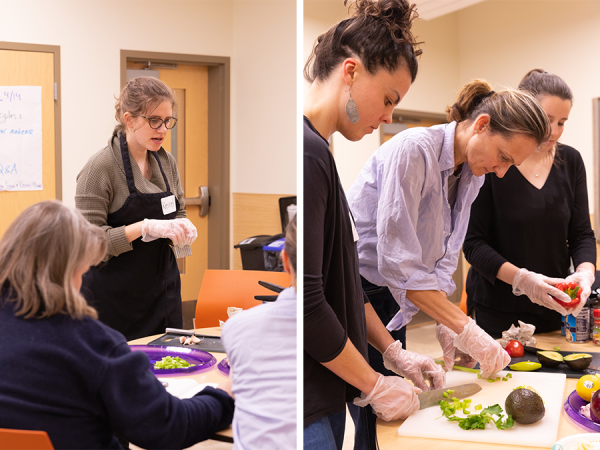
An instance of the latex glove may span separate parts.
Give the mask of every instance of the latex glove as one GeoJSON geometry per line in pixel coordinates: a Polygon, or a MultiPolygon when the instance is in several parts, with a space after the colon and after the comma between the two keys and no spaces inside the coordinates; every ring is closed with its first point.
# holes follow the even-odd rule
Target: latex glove
{"type": "Polygon", "coordinates": [[[579,267],[576,271],[565,279],[565,282],[569,283],[572,282],[579,284],[582,289],[581,295],[580,296],[581,300],[579,304],[573,308],[566,308],[568,313],[576,316],[580,313],[591,293],[591,287],[595,280],[595,274],[588,270],[579,267]]]}
{"type": "Polygon", "coordinates": [[[384,376],[380,374],[377,382],[373,389],[368,394],[362,393],[360,398],[355,398],[353,404],[363,407],[370,404],[377,416],[386,421],[402,419],[406,419],[410,414],[419,409],[420,404],[417,395],[422,390],[411,385],[399,377],[393,376],[384,376]]]}
{"type": "Polygon", "coordinates": [[[440,389],[445,387],[445,373],[441,366],[435,363],[431,357],[424,355],[404,350],[400,341],[396,341],[389,345],[383,355],[384,367],[412,381],[414,385],[424,391],[428,391],[430,387],[434,389],[440,389]],[[425,382],[429,380],[429,385],[425,382]]]}
{"type": "Polygon", "coordinates": [[[475,323],[470,317],[469,322],[464,328],[462,332],[455,337],[455,346],[460,350],[467,353],[480,363],[481,373],[481,378],[488,378],[492,375],[505,368],[510,362],[510,357],[498,342],[497,342],[475,323]]]}
{"type": "Polygon", "coordinates": [[[185,239],[186,231],[183,225],[182,225],[175,220],[166,220],[144,219],[144,222],[142,226],[142,241],[147,242],[160,238],[164,238],[171,239],[174,245],[179,245],[181,240],[185,239]]]}
{"type": "Polygon", "coordinates": [[[438,323],[436,327],[436,337],[441,346],[444,353],[444,366],[446,371],[451,371],[455,363],[461,366],[472,368],[477,364],[477,361],[471,357],[468,353],[463,352],[455,347],[454,342],[456,335],[456,333],[449,328],[443,325],[438,323]]]}
{"type": "Polygon", "coordinates": [[[571,299],[567,294],[554,287],[554,285],[562,281],[561,279],[552,278],[521,268],[515,275],[512,285],[514,295],[527,295],[530,300],[534,303],[556,311],[564,315],[568,315],[568,311],[551,297],[552,296],[566,303],[570,303],[571,299]]]}
{"type": "Polygon", "coordinates": [[[183,236],[176,245],[174,241],[174,245],[182,246],[185,245],[190,245],[196,240],[198,235],[196,228],[190,220],[186,218],[181,218],[172,220],[177,223],[183,231],[183,236]]]}

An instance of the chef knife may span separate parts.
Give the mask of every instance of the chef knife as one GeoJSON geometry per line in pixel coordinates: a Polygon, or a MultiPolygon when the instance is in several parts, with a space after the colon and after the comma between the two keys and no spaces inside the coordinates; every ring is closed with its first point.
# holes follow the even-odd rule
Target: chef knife
{"type": "Polygon", "coordinates": [[[420,404],[419,410],[432,406],[438,405],[441,400],[447,400],[453,397],[460,399],[468,397],[482,390],[481,386],[475,383],[467,384],[424,392],[417,394],[420,404]],[[444,395],[449,389],[455,392],[449,393],[445,396],[444,395]]]}
{"type": "Polygon", "coordinates": [[[220,339],[220,336],[213,336],[200,334],[196,334],[194,330],[188,330],[173,328],[166,328],[165,331],[167,333],[176,334],[186,336],[191,336],[206,337],[211,338],[220,339]]]}

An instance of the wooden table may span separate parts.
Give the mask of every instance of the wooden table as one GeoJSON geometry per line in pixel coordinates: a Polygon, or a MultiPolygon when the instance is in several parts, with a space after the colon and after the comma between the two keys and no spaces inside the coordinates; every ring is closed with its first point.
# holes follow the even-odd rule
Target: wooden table
{"type": "MultiPolygon", "coordinates": [[[[220,383],[226,380],[227,376],[217,369],[219,362],[226,357],[226,353],[213,352],[215,353],[211,353],[217,360],[216,364],[207,370],[187,374],[175,375],[169,375],[169,378],[191,378],[201,384],[206,383],[220,383]]],[[[211,439],[227,442],[233,442],[233,436],[231,427],[216,433],[211,439]]],[[[160,335],[151,336],[129,341],[128,344],[133,345],[145,345],[165,334],[158,334],[160,335]]],[[[217,328],[207,328],[197,329],[195,333],[213,336],[220,336],[221,332],[221,328],[215,327],[217,328]]]]}
{"type": "MultiPolygon", "coordinates": [[[[377,419],[377,433],[380,450],[392,449],[415,450],[441,449],[446,450],[479,450],[483,448],[491,450],[498,450],[507,448],[514,449],[533,449],[541,447],[512,446],[504,444],[490,444],[473,442],[405,437],[398,435],[398,427],[402,425],[403,420],[388,422],[377,419]]],[[[548,350],[552,350],[554,346],[560,347],[561,351],[588,352],[600,352],[600,347],[593,344],[591,340],[585,343],[578,344],[568,343],[559,331],[547,333],[535,335],[537,342],[536,347],[548,350]]],[[[560,418],[557,440],[571,435],[592,432],[588,429],[577,425],[566,413],[563,408],[560,418]]],[[[577,378],[567,378],[563,395],[563,401],[576,388],[577,378]]]]}

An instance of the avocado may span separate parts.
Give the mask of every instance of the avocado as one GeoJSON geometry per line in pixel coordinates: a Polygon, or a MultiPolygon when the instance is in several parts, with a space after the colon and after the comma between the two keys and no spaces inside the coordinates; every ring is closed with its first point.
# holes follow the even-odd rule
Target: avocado
{"type": "Polygon", "coordinates": [[[563,357],[560,353],[552,351],[537,351],[537,357],[542,366],[551,368],[556,367],[563,362],[563,357]]]}
{"type": "Polygon", "coordinates": [[[545,414],[545,408],[542,398],[534,391],[524,388],[517,388],[510,393],[505,402],[505,409],[507,414],[511,415],[514,421],[520,424],[529,424],[534,423],[542,419],[545,414]]]}
{"type": "Polygon", "coordinates": [[[587,369],[591,363],[593,358],[592,355],[584,353],[573,353],[564,357],[564,361],[570,369],[577,371],[581,371],[587,369]]]}

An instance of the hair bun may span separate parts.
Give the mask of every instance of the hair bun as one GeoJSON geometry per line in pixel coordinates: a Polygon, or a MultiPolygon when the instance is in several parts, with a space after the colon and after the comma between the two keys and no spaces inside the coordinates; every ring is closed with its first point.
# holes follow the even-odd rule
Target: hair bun
{"type": "MultiPolygon", "coordinates": [[[[353,18],[368,20],[376,20],[382,22],[388,29],[393,40],[399,43],[408,43],[413,46],[418,45],[415,37],[410,30],[414,21],[418,16],[416,4],[412,4],[407,0],[344,0],[344,5],[347,5],[349,10],[354,9],[353,18]]],[[[415,56],[419,56],[423,51],[420,49],[415,49],[415,56]]]]}

